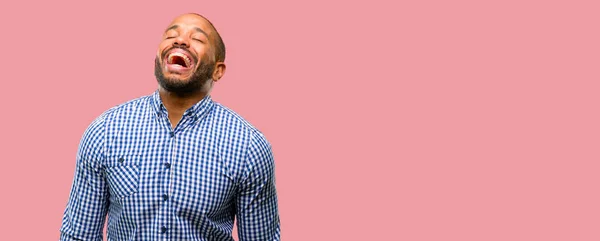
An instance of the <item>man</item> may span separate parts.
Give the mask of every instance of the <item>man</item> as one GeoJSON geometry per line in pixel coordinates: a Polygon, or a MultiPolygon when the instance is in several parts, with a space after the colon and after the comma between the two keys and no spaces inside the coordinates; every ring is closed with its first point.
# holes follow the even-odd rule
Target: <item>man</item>
{"type": "Polygon", "coordinates": [[[231,110],[211,100],[209,93],[214,85],[225,73],[225,47],[217,31],[208,20],[198,14],[185,14],[176,18],[165,31],[155,59],[155,75],[159,84],[158,90],[152,95],[139,98],[110,109],[97,118],[85,131],[79,147],[74,181],[62,223],[60,240],[101,240],[105,217],[108,215],[107,240],[232,240],[233,219],[237,216],[239,240],[279,240],[280,227],[274,176],[274,163],[270,145],[259,131],[231,110]]]}

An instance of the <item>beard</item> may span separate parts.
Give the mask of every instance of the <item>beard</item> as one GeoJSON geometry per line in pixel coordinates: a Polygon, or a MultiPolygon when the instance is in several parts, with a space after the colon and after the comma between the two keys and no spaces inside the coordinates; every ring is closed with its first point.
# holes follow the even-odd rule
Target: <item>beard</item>
{"type": "Polygon", "coordinates": [[[155,59],[155,76],[159,85],[166,90],[175,94],[184,95],[198,92],[202,90],[207,82],[211,81],[212,74],[215,68],[215,62],[208,61],[208,58],[203,58],[199,61],[200,63],[194,71],[192,75],[188,77],[187,81],[183,81],[171,78],[164,77],[163,69],[159,60],[157,56],[155,59]]]}

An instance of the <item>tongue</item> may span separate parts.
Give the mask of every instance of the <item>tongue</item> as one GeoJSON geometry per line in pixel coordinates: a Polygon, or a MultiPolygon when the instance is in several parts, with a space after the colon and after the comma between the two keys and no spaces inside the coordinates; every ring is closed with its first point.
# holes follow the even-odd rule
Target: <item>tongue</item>
{"type": "Polygon", "coordinates": [[[185,60],[182,58],[178,56],[174,56],[173,58],[172,56],[172,61],[169,62],[171,62],[170,64],[174,65],[178,65],[185,68],[186,67],[187,67],[185,63],[185,60]]]}

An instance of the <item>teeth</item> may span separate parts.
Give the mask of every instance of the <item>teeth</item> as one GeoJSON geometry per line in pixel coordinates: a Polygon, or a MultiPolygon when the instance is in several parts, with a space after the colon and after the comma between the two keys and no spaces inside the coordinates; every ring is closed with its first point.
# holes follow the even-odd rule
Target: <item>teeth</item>
{"type": "Polygon", "coordinates": [[[183,58],[186,64],[186,67],[190,67],[191,65],[191,60],[185,55],[181,53],[177,52],[172,52],[168,57],[170,63],[174,62],[173,61],[173,57],[177,56],[183,58]]]}

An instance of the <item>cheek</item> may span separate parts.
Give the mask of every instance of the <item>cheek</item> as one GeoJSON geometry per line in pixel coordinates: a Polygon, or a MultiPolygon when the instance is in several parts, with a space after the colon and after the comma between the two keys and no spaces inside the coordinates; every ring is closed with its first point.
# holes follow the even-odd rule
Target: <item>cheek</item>
{"type": "Polygon", "coordinates": [[[169,44],[165,42],[161,42],[161,45],[160,43],[158,48],[157,55],[160,56],[161,56],[164,51],[168,48],[169,44]]]}
{"type": "Polygon", "coordinates": [[[201,58],[199,57],[206,55],[209,51],[210,53],[210,50],[204,46],[202,46],[194,48],[195,53],[196,53],[198,58],[201,58]]]}

